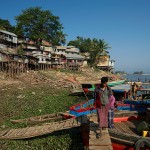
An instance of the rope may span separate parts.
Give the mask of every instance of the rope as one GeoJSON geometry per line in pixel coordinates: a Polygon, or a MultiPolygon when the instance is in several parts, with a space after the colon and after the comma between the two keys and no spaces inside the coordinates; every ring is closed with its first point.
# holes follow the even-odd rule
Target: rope
{"type": "Polygon", "coordinates": [[[149,148],[150,148],[150,141],[144,138],[139,139],[135,144],[134,149],[135,150],[140,150],[141,147],[146,146],[149,148]]]}

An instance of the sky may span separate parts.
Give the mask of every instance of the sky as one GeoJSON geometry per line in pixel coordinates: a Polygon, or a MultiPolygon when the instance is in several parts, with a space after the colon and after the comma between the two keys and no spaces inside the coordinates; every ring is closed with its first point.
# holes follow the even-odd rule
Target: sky
{"type": "Polygon", "coordinates": [[[136,71],[142,71],[145,73],[150,73],[150,10],[150,0],[1,0],[0,5],[0,18],[9,20],[11,25],[16,25],[15,17],[21,14],[23,9],[24,10],[31,7],[40,7],[44,10],[49,10],[56,16],[60,16],[60,21],[63,25],[64,29],[64,33],[68,35],[66,38],[68,43],[71,40],[75,40],[78,35],[84,38],[91,38],[104,39],[109,45],[112,48],[107,50],[110,52],[110,59],[115,60],[115,71],[125,71],[128,73],[132,73],[136,71]]]}

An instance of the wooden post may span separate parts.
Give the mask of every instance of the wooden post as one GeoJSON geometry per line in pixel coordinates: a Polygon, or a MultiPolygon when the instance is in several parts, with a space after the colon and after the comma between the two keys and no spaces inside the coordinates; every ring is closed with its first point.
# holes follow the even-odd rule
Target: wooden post
{"type": "Polygon", "coordinates": [[[45,69],[45,63],[43,64],[44,66],[44,71],[45,69]]]}
{"type": "Polygon", "coordinates": [[[24,63],[22,61],[21,63],[21,75],[23,73],[24,67],[24,63]]]}
{"type": "Polygon", "coordinates": [[[8,71],[8,62],[9,61],[5,62],[6,69],[5,73],[6,72],[7,75],[8,71]]]}
{"type": "Polygon", "coordinates": [[[2,61],[2,71],[4,71],[4,67],[3,69],[4,65],[2,61]]]}
{"type": "Polygon", "coordinates": [[[11,62],[9,60],[8,65],[8,74],[11,78],[11,62]]]}
{"type": "Polygon", "coordinates": [[[15,62],[15,77],[17,74],[17,62],[15,60],[14,64],[15,62]]]}
{"type": "Polygon", "coordinates": [[[126,99],[126,91],[124,91],[124,99],[126,99]]]}
{"type": "Polygon", "coordinates": [[[1,67],[1,61],[0,64],[0,72],[2,68],[1,67]]]}
{"type": "Polygon", "coordinates": [[[21,62],[18,63],[19,75],[21,74],[21,62]]]}
{"type": "Polygon", "coordinates": [[[84,124],[81,124],[81,129],[82,139],[82,143],[86,149],[87,148],[89,147],[89,134],[90,130],[89,125],[88,123],[84,124]]]}
{"type": "Polygon", "coordinates": [[[44,70],[44,64],[42,62],[42,70],[44,70]]]}
{"type": "Polygon", "coordinates": [[[15,76],[14,75],[14,65],[12,61],[11,62],[11,77],[15,76]]]}

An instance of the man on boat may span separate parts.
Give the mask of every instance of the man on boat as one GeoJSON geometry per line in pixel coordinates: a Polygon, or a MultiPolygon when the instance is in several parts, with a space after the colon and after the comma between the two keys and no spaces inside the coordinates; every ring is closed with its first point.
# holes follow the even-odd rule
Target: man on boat
{"type": "Polygon", "coordinates": [[[134,82],[132,86],[132,95],[134,100],[136,100],[137,94],[138,89],[139,89],[138,85],[134,82]]]}
{"type": "Polygon", "coordinates": [[[112,92],[111,88],[107,85],[108,81],[108,78],[106,77],[102,77],[101,80],[101,84],[96,86],[94,93],[95,105],[97,109],[97,113],[99,126],[99,133],[97,133],[97,137],[98,139],[101,135],[101,131],[103,128],[107,128],[108,126],[108,115],[109,105],[108,107],[109,103],[109,99],[112,94],[112,92]]]}

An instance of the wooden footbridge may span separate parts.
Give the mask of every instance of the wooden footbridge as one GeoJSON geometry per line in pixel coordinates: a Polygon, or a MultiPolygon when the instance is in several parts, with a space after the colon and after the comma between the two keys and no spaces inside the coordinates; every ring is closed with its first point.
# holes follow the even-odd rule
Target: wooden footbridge
{"type": "Polygon", "coordinates": [[[89,132],[89,150],[113,150],[111,141],[108,130],[107,128],[103,130],[102,130],[101,134],[102,132],[102,136],[98,138],[97,139],[96,135],[99,131],[98,132],[98,127],[97,116],[95,115],[93,115],[88,118],[90,118],[89,127],[90,131],[89,132]]]}

